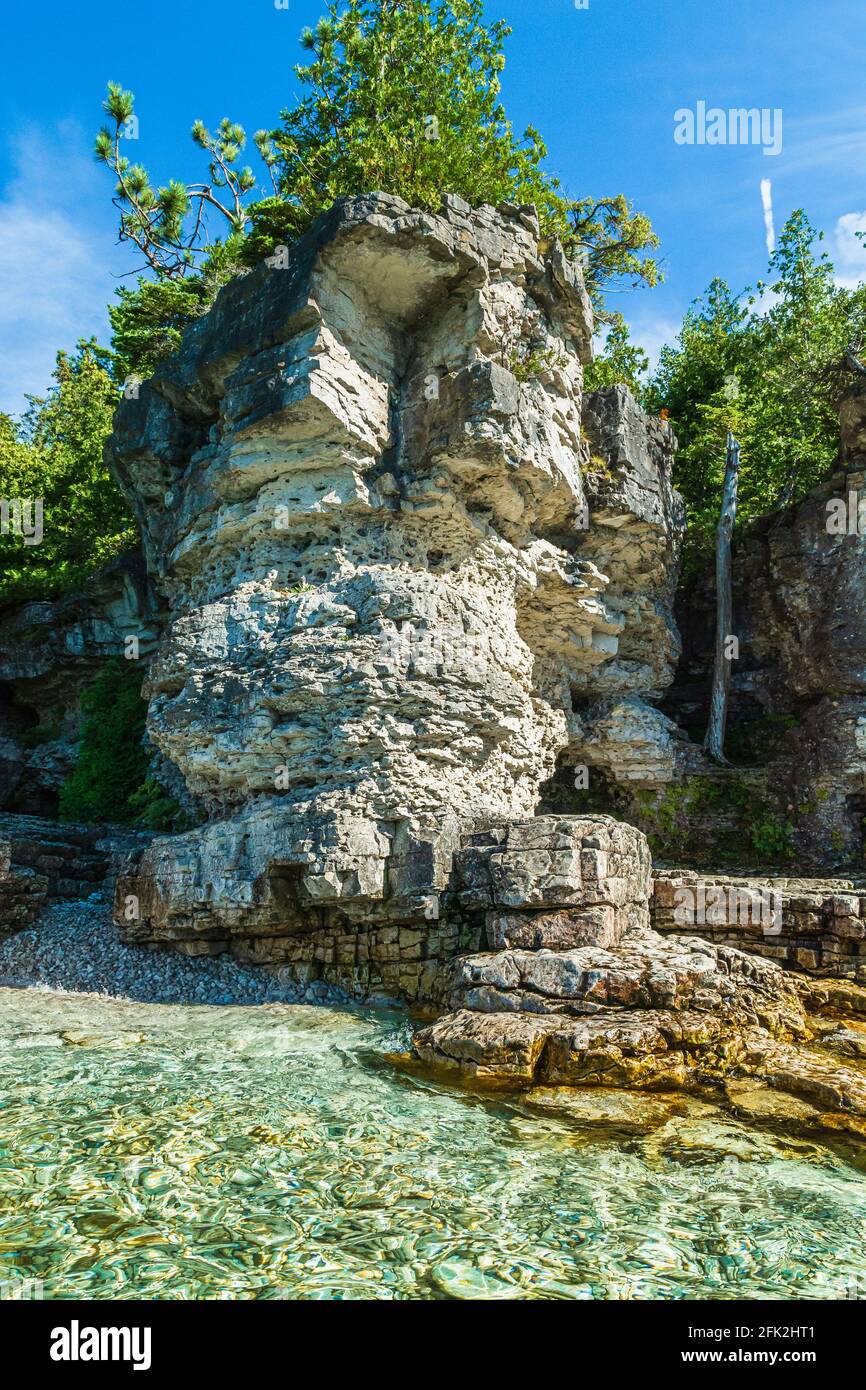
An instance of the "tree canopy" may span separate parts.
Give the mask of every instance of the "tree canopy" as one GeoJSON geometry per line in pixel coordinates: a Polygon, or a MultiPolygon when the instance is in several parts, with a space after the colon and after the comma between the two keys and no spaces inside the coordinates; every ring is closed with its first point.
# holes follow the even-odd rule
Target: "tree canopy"
{"type": "Polygon", "coordinates": [[[198,119],[192,127],[192,140],[207,157],[207,176],[196,183],[175,179],[155,188],[145,168],[125,155],[124,132],[135,117],[133,94],[112,82],[103,106],[110,121],[97,135],[95,156],[114,173],[120,239],[134,242],[155,280],[141,279],[137,289],[124,288],[112,315],[116,345],[126,368],[144,376],[174,345],[181,327],[206,309],[224,280],[297,237],[340,196],[381,190],[401,197],[414,206],[437,211],[444,193],[458,194],[471,204],[536,204],[544,237],[560,239],[569,255],[580,256],[597,314],[606,321],[605,291],[615,284],[656,284],[661,271],[652,253],[659,244],[646,215],[634,211],[625,195],[570,198],[546,167],[547,147],[532,126],[517,135],[500,99],[507,24],[485,21],[483,0],[332,0],[318,25],[301,36],[310,61],[295,68],[301,91],[297,102],[281,111],[279,124],[252,137],[269,186],[266,197],[251,167],[240,163],[247,140],[245,129],[226,116],[214,134],[198,119]]]}
{"type": "Polygon", "coordinates": [[[739,296],[717,278],[686,315],[676,344],[663,348],[657,368],[643,394],[648,410],[667,411],[680,443],[674,478],[688,505],[691,551],[703,545],[717,518],[724,470],[726,433],[730,429],[741,443],[739,519],[743,521],[800,498],[830,470],[838,452],[838,400],[847,382],[843,362],[848,347],[858,348],[866,335],[866,286],[849,289],[837,285],[832,263],[822,248],[823,235],[815,229],[802,209],[789,217],[770,260],[768,280],[739,296]]]}
{"type": "Polygon", "coordinates": [[[74,355],[58,352],[52,388],[44,398],[29,397],[30,406],[20,423],[0,415],[0,498],[42,502],[44,535],[38,544],[28,544],[19,532],[11,528],[0,539],[0,604],[34,597],[49,598],[79,583],[97,567],[136,541],[134,526],[121,495],[103,462],[103,447],[110,430],[118,392],[109,370],[108,353],[91,341],[80,343],[74,355]]]}

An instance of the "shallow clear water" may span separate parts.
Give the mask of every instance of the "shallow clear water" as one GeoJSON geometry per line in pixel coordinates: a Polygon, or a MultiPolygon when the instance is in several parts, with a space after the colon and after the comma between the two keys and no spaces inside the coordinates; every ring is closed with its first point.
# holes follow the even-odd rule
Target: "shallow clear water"
{"type": "Polygon", "coordinates": [[[745,1127],[706,1102],[585,1092],[488,1099],[439,1086],[394,1067],[386,1054],[406,1047],[410,1029],[402,1015],[286,1006],[195,1008],[89,1000],[30,990],[0,990],[0,1280],[41,1279],[44,1296],[56,1298],[735,1298],[826,1298],[850,1296],[862,1278],[866,1243],[866,1176],[849,1162],[854,1152],[745,1127]]]}

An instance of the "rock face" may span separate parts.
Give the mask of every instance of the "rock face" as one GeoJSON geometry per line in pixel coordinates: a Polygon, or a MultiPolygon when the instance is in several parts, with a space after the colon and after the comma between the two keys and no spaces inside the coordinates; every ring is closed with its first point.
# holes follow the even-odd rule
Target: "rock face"
{"type": "MultiPolygon", "coordinates": [[[[108,874],[109,857],[99,828],[67,824],[58,824],[34,817],[0,814],[0,836],[7,843],[12,871],[30,871],[38,875],[43,883],[48,904],[83,898],[102,887],[108,874]]],[[[132,833],[130,842],[138,838],[132,833]]]]}
{"type": "Polygon", "coordinates": [[[0,938],[29,926],[38,916],[46,904],[48,896],[48,883],[46,877],[29,868],[12,867],[12,847],[8,841],[0,841],[0,938]]]}
{"type": "Polygon", "coordinates": [[[746,1053],[747,1040],[760,1037],[786,1040],[807,1036],[802,1003],[793,979],[775,965],[730,948],[687,937],[663,937],[649,927],[648,907],[652,885],[649,849],[643,833],[610,818],[543,818],[508,829],[495,848],[473,842],[456,855],[457,901],[470,910],[486,895],[487,952],[459,956],[443,976],[443,999],[454,1012],[416,1037],[417,1056],[480,1078],[576,1084],[684,1084],[692,1053],[723,1072],[746,1053]]]}
{"type": "Polygon", "coordinates": [[[684,935],[662,935],[645,925],[650,863],[641,832],[606,819],[542,819],[508,830],[495,849],[471,843],[458,854],[458,898],[471,907],[472,885],[522,909],[516,926],[495,907],[486,916],[489,951],[458,956],[440,976],[449,1012],[414,1037],[413,1050],[418,1061],[464,1080],[500,1085],[619,1086],[671,1090],[747,1076],[819,1106],[826,1126],[866,1135],[866,1082],[856,1066],[866,1054],[866,990],[849,982],[815,980],[784,971],[775,963],[731,947],[684,935]],[[630,908],[614,924],[596,915],[595,868],[583,856],[621,853],[620,871],[607,881],[624,885],[608,894],[630,908]],[[570,871],[552,861],[568,837],[586,870],[579,890],[570,871]],[[609,848],[590,849],[607,835],[609,848]],[[851,1027],[840,1026],[839,1019],[854,1019],[851,1027]]]}
{"type": "Polygon", "coordinates": [[[107,659],[127,656],[126,638],[135,638],[137,658],[144,664],[157,643],[158,616],[140,552],[130,552],[107,565],[91,579],[85,589],[50,602],[31,602],[5,610],[0,616],[0,810],[50,817],[56,814],[59,789],[76,763],[81,720],[80,698],[107,659]]]}
{"type": "Polygon", "coordinates": [[[331,858],[354,875],[353,891],[312,900],[303,876],[304,841],[290,839],[291,824],[286,820],[285,865],[273,864],[270,832],[253,839],[261,821],[254,816],[245,832],[243,820],[216,823],[205,842],[203,834],[155,840],[141,862],[157,868],[152,878],[137,868],[117,880],[116,918],[126,941],[169,943],[192,955],[226,950],[252,963],[281,965],[301,979],[319,977],[359,995],[381,992],[436,1003],[449,999],[455,955],[508,942],[573,946],[590,941],[615,947],[629,929],[647,924],[650,887],[650,857],[643,835],[606,817],[570,818],[545,817],[455,835],[446,842],[438,826],[425,832],[404,830],[392,841],[331,843],[331,858]],[[208,857],[204,871],[214,878],[200,880],[204,843],[208,857]],[[147,896],[156,880],[161,888],[156,902],[147,896]]]}
{"type": "Polygon", "coordinates": [[[768,878],[696,873],[688,870],[659,870],[655,875],[651,913],[653,927],[660,932],[681,933],[692,930],[716,943],[745,947],[748,951],[804,971],[841,978],[846,977],[866,986],[866,879],[858,887],[851,879],[825,880],[777,876],[768,878]]]}
{"type": "Polygon", "coordinates": [[[628,931],[646,926],[651,866],[646,838],[631,827],[606,817],[567,818],[539,817],[535,820],[465,837],[455,857],[456,909],[465,914],[484,911],[486,940],[491,949],[518,947],[561,949],[589,944],[617,948],[628,931]]]}
{"type": "MultiPolygon", "coordinates": [[[[581,365],[589,359],[593,320],[579,270],[556,248],[543,252],[533,209],[470,207],[451,197],[434,217],[387,195],[343,199],[298,243],[224,289],[209,314],[187,331],[181,351],[119,409],[108,456],[140,522],[149,569],[170,613],[149,673],[149,736],[209,821],[200,830],[154,844],[123,886],[139,917],[119,919],[138,940],[179,940],[189,949],[226,949],[300,967],[336,965],[340,936],[404,929],[419,939],[373,944],[397,958],[435,937],[456,851],[465,836],[532,816],[557,763],[580,762],[589,740],[601,743],[614,776],[663,778],[669,762],[667,722],[652,708],[672,677],[680,647],[671,614],[683,510],[669,483],[673,437],[617,388],[584,402],[581,365]]],[[[612,920],[626,905],[598,900],[612,920]]],[[[372,942],[352,940],[353,963],[372,942]]]]}
{"type": "MultiPolygon", "coordinates": [[[[732,669],[732,721],[751,761],[760,763],[765,785],[792,826],[792,843],[799,868],[808,870],[853,869],[864,864],[866,780],[866,388],[858,384],[844,398],[840,412],[841,440],[837,471],[798,504],[749,524],[734,552],[734,629],[740,640],[740,658],[732,669]]],[[[702,576],[685,588],[678,608],[685,646],[684,662],[672,696],[680,713],[703,708],[712,661],[714,592],[710,576],[702,576]]]]}

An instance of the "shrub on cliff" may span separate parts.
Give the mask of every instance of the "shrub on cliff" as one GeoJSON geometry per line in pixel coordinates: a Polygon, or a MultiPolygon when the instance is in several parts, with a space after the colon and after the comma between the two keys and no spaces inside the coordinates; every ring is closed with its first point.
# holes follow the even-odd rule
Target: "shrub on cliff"
{"type": "Polygon", "coordinates": [[[96,155],[115,175],[121,239],[134,242],[158,282],[171,282],[171,292],[159,293],[144,279],[137,290],[123,290],[112,315],[116,346],[125,368],[146,374],[175,344],[179,328],[205,310],[224,279],[298,236],[340,196],[379,190],[398,195],[414,206],[436,210],[448,191],[473,204],[508,202],[537,205],[544,236],[560,238],[569,254],[581,257],[596,310],[604,317],[603,290],[620,279],[655,284],[660,270],[651,253],[658,243],[647,217],[634,211],[624,196],[571,199],[545,169],[546,146],[534,127],[517,136],[500,101],[503,44],[510,31],[505,22],[486,23],[482,0],[332,0],[323,19],[301,39],[312,60],[296,69],[304,93],[294,107],[282,111],[278,128],[254,136],[273,194],[255,201],[256,175],[241,160],[246,142],[244,129],[226,117],[214,133],[196,120],[191,135],[208,160],[208,178],[196,184],[176,181],[154,189],[145,169],[123,156],[122,135],[135,116],[133,94],[111,83],[104,108],[111,121],[97,136],[96,155]],[[204,230],[207,214],[221,225],[224,235],[217,243],[204,230]]]}
{"type": "Polygon", "coordinates": [[[107,662],[82,698],[81,706],[84,717],[77,765],[59,793],[60,819],[85,822],[129,822],[152,828],[179,828],[184,818],[180,808],[152,779],[143,742],[147,706],[141,695],[141,673],[121,657],[107,662]]]}
{"type": "Polygon", "coordinates": [[[80,343],[76,354],[58,353],[52,388],[45,398],[30,397],[30,408],[19,424],[5,416],[0,417],[0,497],[10,506],[14,503],[41,503],[41,540],[35,525],[37,513],[34,506],[23,509],[22,522],[29,513],[31,534],[28,538],[15,510],[0,537],[0,604],[32,598],[50,598],[78,584],[108,559],[136,541],[133,524],[120,492],[103,463],[103,446],[110,429],[118,392],[107,366],[107,354],[92,342],[80,343]]]}

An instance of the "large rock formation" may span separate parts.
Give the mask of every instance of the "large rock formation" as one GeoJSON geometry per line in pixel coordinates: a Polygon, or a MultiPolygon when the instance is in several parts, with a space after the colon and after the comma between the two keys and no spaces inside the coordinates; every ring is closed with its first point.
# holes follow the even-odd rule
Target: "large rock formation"
{"type": "MultiPolygon", "coordinates": [[[[866,990],[851,982],[819,981],[790,973],[754,954],[691,936],[659,934],[647,924],[651,874],[648,845],[641,831],[603,817],[544,817],[485,836],[473,836],[455,856],[455,879],[444,900],[449,916],[484,912],[484,929],[478,934],[488,949],[459,955],[435,975],[440,1000],[451,1010],[414,1036],[415,1059],[464,1080],[497,1085],[624,1086],[657,1089],[714,1086],[731,1077],[749,1077],[819,1105],[827,1126],[866,1136],[866,1082],[857,1064],[866,1054],[866,990]]],[[[775,918],[764,923],[767,938],[777,940],[775,918]]]]}
{"type": "Polygon", "coordinates": [[[470,207],[450,197],[437,217],[414,211],[392,196],[343,199],[297,244],[223,290],[211,312],[186,332],[181,351],[120,408],[108,455],[141,525],[149,569],[171,615],[148,676],[149,735],[208,820],[198,831],[155,842],[123,885],[117,920],[138,941],[174,941],[190,951],[226,949],[369,984],[405,955],[395,983],[413,995],[431,942],[447,956],[464,929],[441,915],[456,851],[471,834],[532,816],[557,763],[580,762],[595,739],[615,777],[664,779],[670,766],[669,729],[652,705],[672,678],[680,646],[670,612],[683,512],[669,482],[673,439],[666,426],[648,421],[620,388],[583,402],[582,366],[591,353],[592,316],[579,268],[541,244],[534,209],[470,207]]]}

